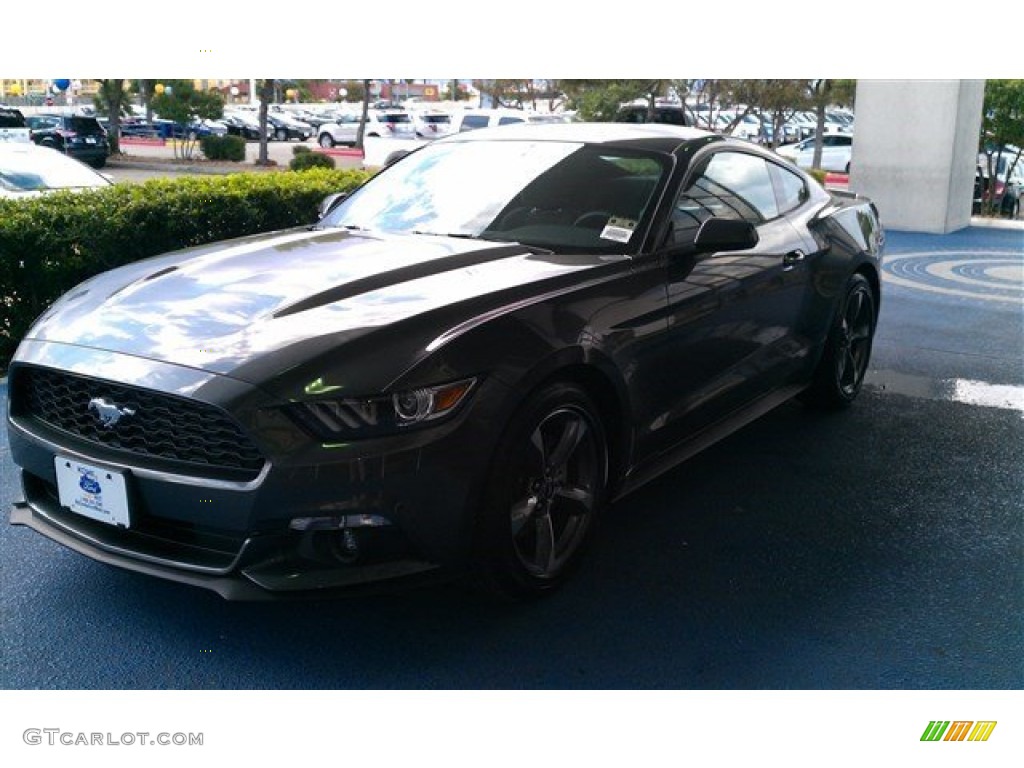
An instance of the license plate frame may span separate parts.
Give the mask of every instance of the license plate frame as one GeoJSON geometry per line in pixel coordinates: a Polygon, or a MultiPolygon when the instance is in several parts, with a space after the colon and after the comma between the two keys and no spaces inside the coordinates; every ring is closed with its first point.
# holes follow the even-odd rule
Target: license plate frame
{"type": "Polygon", "coordinates": [[[113,526],[131,528],[131,517],[126,476],[124,472],[58,455],[54,459],[60,504],[77,514],[113,526]]]}

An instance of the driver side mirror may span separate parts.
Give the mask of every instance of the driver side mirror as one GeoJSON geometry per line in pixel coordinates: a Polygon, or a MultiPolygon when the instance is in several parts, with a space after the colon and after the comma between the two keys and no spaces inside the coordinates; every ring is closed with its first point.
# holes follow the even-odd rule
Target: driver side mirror
{"type": "Polygon", "coordinates": [[[712,217],[703,222],[697,233],[693,245],[697,254],[722,251],[738,251],[752,249],[759,243],[759,236],[754,226],[747,221],[712,217]]]}

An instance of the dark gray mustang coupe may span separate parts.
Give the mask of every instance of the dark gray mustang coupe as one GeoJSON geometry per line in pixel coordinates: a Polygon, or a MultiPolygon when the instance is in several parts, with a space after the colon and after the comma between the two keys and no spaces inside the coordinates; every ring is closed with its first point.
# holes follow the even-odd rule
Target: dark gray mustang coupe
{"type": "Polygon", "coordinates": [[[858,394],[867,368],[880,301],[879,265],[884,238],[875,207],[864,198],[834,197],[794,166],[748,143],[672,126],[557,124],[501,127],[442,139],[408,155],[332,206],[318,225],[204,246],[139,262],[95,277],[66,294],[35,323],[10,366],[9,433],[24,492],[11,519],[105,563],[208,588],[230,599],[302,595],[429,574],[467,573],[501,594],[527,598],[555,588],[576,565],[604,505],[795,395],[825,408],[848,405],[858,394]]]}

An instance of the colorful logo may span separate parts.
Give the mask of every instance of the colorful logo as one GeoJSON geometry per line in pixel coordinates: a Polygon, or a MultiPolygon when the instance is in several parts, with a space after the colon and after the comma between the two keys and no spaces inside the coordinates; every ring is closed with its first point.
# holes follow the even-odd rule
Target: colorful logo
{"type": "Polygon", "coordinates": [[[920,740],[925,741],[987,741],[998,721],[930,721],[920,740]]]}

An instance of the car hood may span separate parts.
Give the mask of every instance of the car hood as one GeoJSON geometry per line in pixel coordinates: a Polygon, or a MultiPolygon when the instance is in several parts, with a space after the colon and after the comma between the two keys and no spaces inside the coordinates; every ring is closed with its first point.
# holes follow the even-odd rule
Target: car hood
{"type": "MultiPolygon", "coordinates": [[[[398,326],[415,337],[418,348],[470,319],[473,312],[491,311],[539,283],[628,258],[537,254],[525,246],[459,238],[303,229],[256,236],[190,249],[134,263],[97,276],[67,293],[37,321],[27,338],[126,354],[231,376],[255,384],[265,384],[279,372],[332,352],[341,344],[398,326]],[[421,322],[424,315],[469,301],[464,310],[441,312],[433,322],[421,322]]],[[[380,375],[396,375],[413,362],[407,356],[393,362],[397,369],[380,375]]]]}

